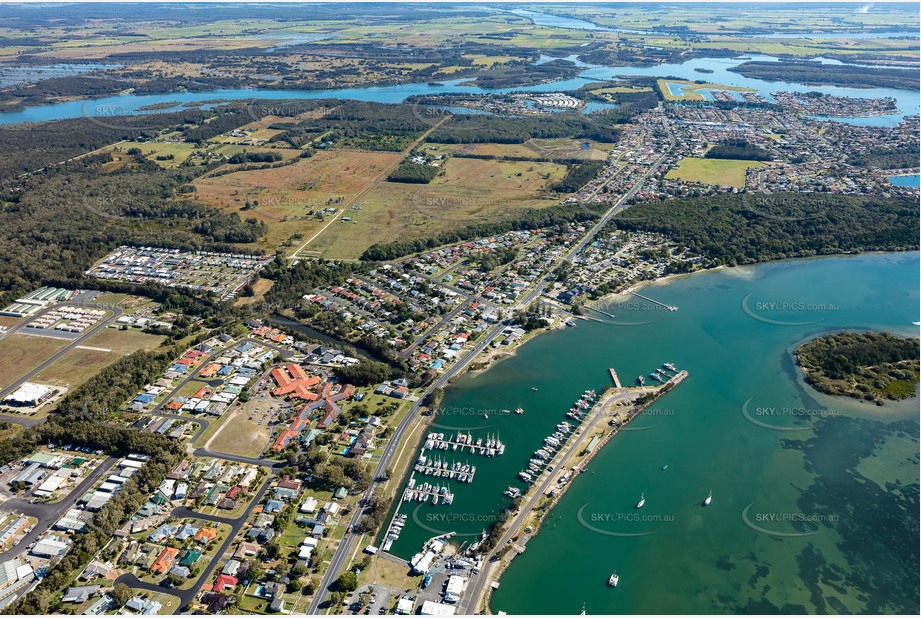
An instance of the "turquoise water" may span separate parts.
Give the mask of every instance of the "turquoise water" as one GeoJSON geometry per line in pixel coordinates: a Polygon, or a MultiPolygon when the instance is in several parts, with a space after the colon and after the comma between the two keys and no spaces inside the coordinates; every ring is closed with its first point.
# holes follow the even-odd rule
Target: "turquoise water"
{"type": "Polygon", "coordinates": [[[468,400],[471,389],[481,397],[501,398],[505,381],[535,371],[553,389],[576,390],[597,384],[611,365],[623,376],[635,376],[666,360],[690,371],[690,378],[610,443],[576,481],[523,555],[515,559],[493,597],[492,609],[516,613],[576,614],[584,601],[588,613],[761,613],[918,612],[918,398],[882,408],[820,395],[803,384],[789,352],[801,339],[844,328],[884,330],[917,337],[919,257],[912,253],[792,261],[701,274],[646,288],[644,295],[681,307],[673,313],[613,304],[609,309],[622,321],[656,321],[633,327],[593,324],[539,338],[485,376],[471,379],[448,398],[468,400]],[[616,590],[605,585],[612,570],[621,576],[616,590]],[[641,512],[634,507],[642,492],[647,501],[641,512]],[[705,509],[700,502],[712,491],[713,503],[705,509]]]}
{"type": "Polygon", "coordinates": [[[889,181],[896,186],[907,187],[913,187],[918,188],[921,184],[921,176],[917,175],[907,175],[905,176],[893,176],[889,178],[889,181]]]}
{"type": "Polygon", "coordinates": [[[576,328],[541,335],[486,372],[465,377],[448,390],[436,430],[448,433],[467,427],[475,437],[497,432],[509,447],[502,458],[442,455],[479,465],[473,485],[450,484],[457,495],[453,506],[402,504],[411,521],[391,551],[408,558],[433,534],[455,531],[459,542],[471,542],[511,501],[501,494],[508,485],[524,486],[515,477],[583,390],[608,386],[607,368],[614,367],[625,383],[669,361],[690,372],[690,379],[662,399],[604,448],[584,474],[580,475],[525,553],[514,561],[494,596],[493,612],[576,614],[585,602],[588,613],[672,613],[910,611],[917,609],[918,545],[902,541],[918,537],[918,398],[883,408],[826,397],[805,388],[791,359],[790,348],[805,338],[844,328],[873,328],[917,336],[919,255],[911,252],[789,261],[703,273],[647,287],[642,294],[681,308],[674,313],[635,300],[611,300],[608,309],[622,325],[580,322],[576,328]],[[769,532],[813,535],[786,537],[756,531],[742,522],[744,512],[750,523],[769,532]],[[621,576],[616,591],[605,584],[614,570],[621,576]],[[640,513],[634,507],[642,492],[648,501],[640,513]],[[712,489],[714,503],[705,509],[700,504],[712,489]],[[520,406],[526,410],[522,416],[500,412],[520,406]]]}

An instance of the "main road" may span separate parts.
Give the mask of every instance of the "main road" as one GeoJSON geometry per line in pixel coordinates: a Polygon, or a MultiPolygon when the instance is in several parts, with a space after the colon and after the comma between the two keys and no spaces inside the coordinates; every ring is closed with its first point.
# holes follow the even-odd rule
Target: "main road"
{"type": "MultiPolygon", "coordinates": [[[[454,377],[462,372],[473,359],[501,334],[509,323],[500,322],[462,359],[444,373],[423,392],[419,400],[405,416],[389,441],[375,470],[375,479],[380,477],[388,468],[409,428],[415,420],[425,398],[436,389],[444,386],[454,377]]],[[[670,131],[666,128],[671,144],[634,185],[615,202],[572,249],[561,258],[561,262],[569,259],[581,251],[604,226],[608,224],[613,216],[627,207],[627,203],[636,193],[642,185],[658,168],[665,159],[674,145],[674,139],[670,131]]],[[[347,534],[340,543],[320,583],[318,590],[306,614],[318,614],[320,605],[326,601],[332,584],[346,564],[347,559],[352,555],[354,539],[347,534]]],[[[549,282],[549,275],[537,283],[516,305],[515,308],[526,308],[542,294],[549,282]]],[[[353,530],[365,511],[360,505],[355,511],[349,523],[353,530]]],[[[375,488],[376,480],[365,492],[363,499],[370,498],[375,488]]]]}

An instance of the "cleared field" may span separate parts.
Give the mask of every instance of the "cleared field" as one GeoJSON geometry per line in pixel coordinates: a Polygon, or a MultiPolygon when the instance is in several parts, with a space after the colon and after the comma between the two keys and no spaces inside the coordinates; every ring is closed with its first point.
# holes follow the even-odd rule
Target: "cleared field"
{"type": "Polygon", "coordinates": [[[709,83],[703,83],[699,84],[691,81],[658,79],[657,85],[664,98],[669,101],[704,101],[706,97],[699,91],[706,90],[717,90],[737,92],[756,92],[756,89],[728,85],[709,83]],[[679,96],[674,93],[669,84],[677,87],[683,94],[679,96]]]}
{"type": "Polygon", "coordinates": [[[117,353],[128,354],[141,349],[150,350],[157,348],[164,339],[163,336],[144,333],[136,329],[122,330],[111,328],[105,328],[95,334],[80,345],[90,347],[107,348],[117,353]]]}
{"type": "Polygon", "coordinates": [[[368,194],[360,211],[348,211],[351,221],[332,223],[308,248],[308,254],[316,252],[328,258],[353,259],[374,243],[426,236],[467,223],[498,218],[516,209],[547,207],[559,203],[559,198],[544,189],[565,175],[567,166],[539,161],[504,161],[452,158],[446,161],[444,175],[439,176],[428,185],[383,182],[368,194]]]}
{"type": "Polygon", "coordinates": [[[746,169],[763,167],[763,163],[741,160],[716,159],[684,158],[680,161],[678,169],[669,171],[666,178],[724,186],[743,187],[745,182],[746,169]]]}
{"type": "Polygon", "coordinates": [[[24,318],[20,318],[12,316],[0,316],[0,326],[3,326],[7,328],[14,326],[24,318]]]}
{"type": "Polygon", "coordinates": [[[361,573],[360,583],[373,583],[399,589],[413,589],[418,588],[423,576],[411,576],[409,568],[401,564],[397,564],[380,556],[372,557],[370,567],[361,573]]]}
{"type": "Polygon", "coordinates": [[[253,296],[239,296],[235,303],[238,306],[248,305],[260,301],[271,288],[275,281],[268,279],[260,279],[251,285],[254,293],[253,296]]]}
{"type": "Polygon", "coordinates": [[[254,420],[249,420],[250,412],[265,405],[263,401],[254,400],[246,403],[243,407],[237,409],[224,421],[221,428],[211,441],[209,448],[217,452],[249,457],[258,457],[262,451],[272,434],[272,429],[265,424],[260,425],[254,420]]]}
{"type": "MultiPolygon", "coordinates": [[[[188,159],[192,152],[199,149],[194,143],[176,142],[145,142],[127,141],[119,144],[118,147],[121,151],[126,152],[130,149],[135,148],[139,148],[143,154],[148,160],[152,161],[165,168],[173,168],[177,167],[188,159]],[[170,159],[166,159],[158,160],[157,157],[168,157],[171,156],[174,158],[170,159]]],[[[119,153],[113,153],[114,156],[119,153]]]]}
{"type": "Polygon", "coordinates": [[[64,339],[14,334],[0,340],[0,388],[4,388],[21,378],[52,355],[67,346],[70,342],[64,339]]]}
{"type": "Polygon", "coordinates": [[[615,86],[613,87],[608,87],[592,90],[591,93],[596,94],[613,94],[651,91],[651,88],[636,86],[615,86]]]}
{"type": "Polygon", "coordinates": [[[248,202],[258,203],[257,207],[238,213],[245,218],[253,217],[266,223],[269,227],[265,244],[276,248],[297,234],[307,236],[322,227],[323,221],[311,215],[315,210],[336,206],[361,192],[390,164],[394,163],[400,155],[395,153],[336,150],[317,152],[314,156],[280,168],[239,172],[196,180],[194,185],[197,191],[193,198],[225,210],[237,212],[248,202]]]}
{"type": "Polygon", "coordinates": [[[141,349],[151,350],[158,347],[164,337],[147,334],[134,330],[122,331],[114,329],[104,329],[79,346],[74,348],[34,378],[36,382],[68,387],[72,389],[84,383],[97,373],[123,356],[141,349]],[[86,347],[99,349],[84,349],[86,347]]]}
{"type": "Polygon", "coordinates": [[[568,138],[553,138],[551,139],[533,139],[521,144],[506,144],[490,143],[468,144],[427,144],[425,149],[432,148],[431,152],[442,154],[451,154],[458,153],[482,156],[511,157],[528,157],[536,160],[565,159],[605,160],[612,145],[588,140],[579,140],[568,138]]]}

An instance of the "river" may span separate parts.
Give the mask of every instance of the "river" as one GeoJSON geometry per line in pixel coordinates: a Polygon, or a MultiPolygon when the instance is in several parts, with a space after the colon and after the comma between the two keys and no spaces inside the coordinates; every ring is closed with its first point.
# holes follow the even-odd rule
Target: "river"
{"type": "MultiPolygon", "coordinates": [[[[882,88],[849,88],[774,82],[745,77],[729,70],[747,60],[775,61],[773,56],[748,55],[738,58],[697,58],[680,63],[669,63],[648,67],[620,66],[601,66],[579,63],[585,70],[576,78],[536,85],[490,90],[471,85],[463,79],[445,81],[437,85],[426,83],[408,83],[391,86],[346,88],[322,90],[229,89],[144,95],[124,94],[95,99],[81,100],[30,107],[20,111],[0,113],[0,125],[85,117],[94,118],[103,123],[113,117],[143,113],[142,108],[175,101],[176,107],[150,110],[145,113],[165,113],[181,109],[183,104],[205,101],[222,100],[231,101],[257,98],[270,100],[336,98],[393,103],[403,102],[409,96],[452,92],[471,93],[546,92],[575,90],[591,82],[636,76],[674,77],[687,80],[698,80],[756,89],[768,102],[773,100],[769,92],[780,90],[800,92],[813,91],[840,96],[863,97],[893,97],[896,101],[900,113],[862,118],[836,120],[858,125],[891,126],[897,124],[907,115],[919,115],[919,95],[917,91],[882,88]],[[702,74],[694,69],[706,69],[708,73],[702,74]]],[[[817,59],[830,64],[839,63],[835,60],[817,59]]],[[[537,62],[546,62],[550,57],[542,56],[537,62]]]]}
{"type": "Polygon", "coordinates": [[[883,330],[917,336],[919,254],[904,253],[794,260],[701,273],[645,287],[643,294],[680,308],[670,313],[638,299],[612,299],[607,308],[622,325],[580,322],[577,328],[543,334],[522,346],[516,355],[481,373],[467,375],[448,390],[434,430],[449,434],[468,429],[474,437],[498,434],[508,446],[505,455],[493,459],[437,451],[444,458],[478,465],[473,484],[449,483],[456,496],[453,506],[405,503],[400,508],[411,520],[391,551],[408,558],[433,534],[455,531],[458,541],[472,541],[511,501],[501,494],[508,485],[524,486],[515,476],[584,389],[609,386],[608,367],[614,367],[625,382],[669,362],[689,371],[691,378],[663,398],[606,446],[568,491],[541,531],[502,579],[490,608],[516,614],[576,614],[585,602],[588,613],[879,612],[917,610],[918,553],[915,539],[918,529],[918,399],[880,407],[820,395],[804,385],[789,353],[799,340],[844,328],[883,330]],[[616,590],[605,585],[613,570],[621,577],[616,590]],[[714,503],[705,508],[700,503],[712,490],[714,503]],[[641,512],[634,508],[641,494],[648,500],[641,512]],[[521,406],[524,415],[502,413],[521,406]]]}

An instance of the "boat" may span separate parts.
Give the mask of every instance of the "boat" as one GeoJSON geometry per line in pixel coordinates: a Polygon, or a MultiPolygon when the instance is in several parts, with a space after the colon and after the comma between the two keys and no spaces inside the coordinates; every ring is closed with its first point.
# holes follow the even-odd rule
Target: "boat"
{"type": "Polygon", "coordinates": [[[531,387],[531,390],[534,391],[538,391],[538,388],[536,387],[531,387]]]}
{"type": "Polygon", "coordinates": [[[502,415],[506,415],[510,414],[510,410],[506,409],[501,410],[501,412],[502,415]]]}
{"type": "Polygon", "coordinates": [[[643,507],[645,503],[645,498],[644,494],[641,494],[641,498],[637,504],[636,503],[636,508],[638,509],[643,507]]]}
{"type": "Polygon", "coordinates": [[[703,506],[707,506],[711,504],[712,500],[712,490],[711,490],[708,496],[703,502],[703,506]]]}
{"type": "Polygon", "coordinates": [[[615,571],[610,577],[608,581],[608,585],[611,587],[615,587],[617,586],[619,581],[619,577],[615,571]]]}
{"type": "Polygon", "coordinates": [[[663,363],[663,367],[669,370],[670,371],[676,371],[676,368],[674,364],[670,363],[663,363]]]}
{"type": "Polygon", "coordinates": [[[662,470],[667,470],[668,468],[668,464],[664,464],[666,465],[663,465],[662,470]]]}
{"type": "Polygon", "coordinates": [[[586,615],[585,604],[584,602],[581,610],[580,615],[586,615]]]}
{"type": "Polygon", "coordinates": [[[643,386],[645,384],[645,380],[644,376],[640,375],[637,379],[637,383],[641,386],[643,386]]]}
{"type": "Polygon", "coordinates": [[[515,412],[520,415],[524,413],[524,412],[523,408],[519,407],[520,408],[516,408],[515,412]]]}
{"type": "Polygon", "coordinates": [[[488,414],[484,413],[483,415],[484,419],[489,419],[488,414]]]}

